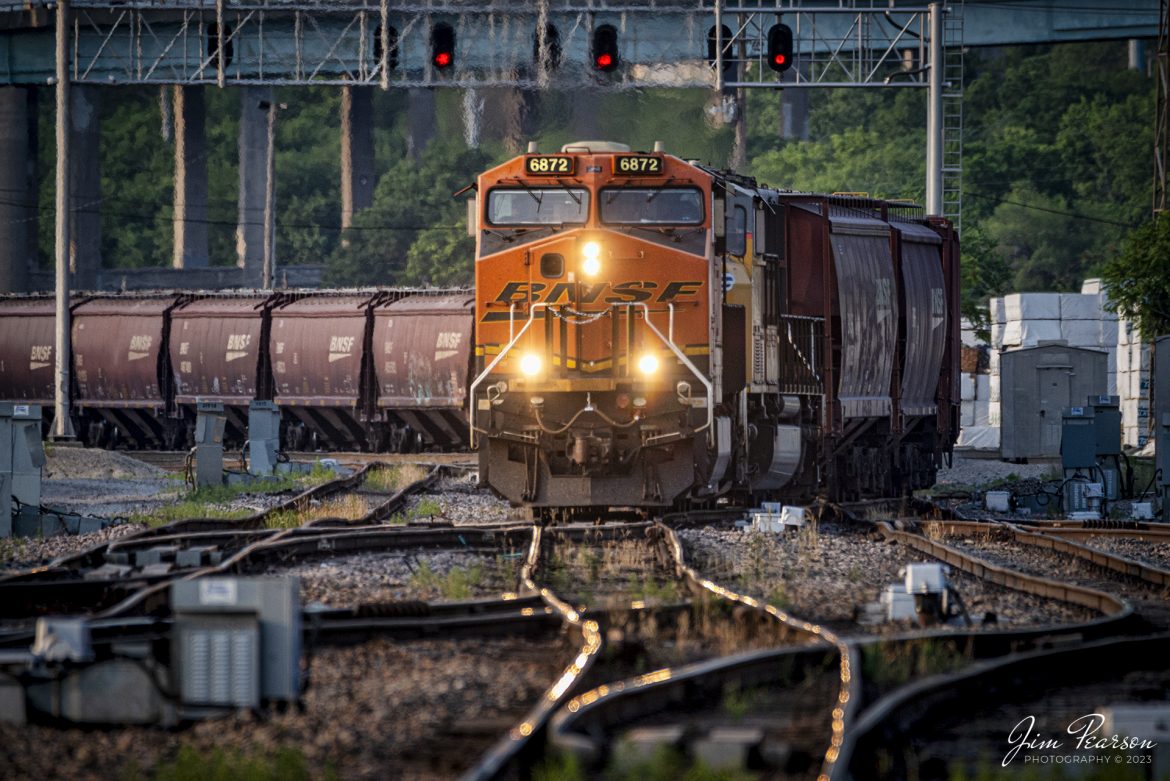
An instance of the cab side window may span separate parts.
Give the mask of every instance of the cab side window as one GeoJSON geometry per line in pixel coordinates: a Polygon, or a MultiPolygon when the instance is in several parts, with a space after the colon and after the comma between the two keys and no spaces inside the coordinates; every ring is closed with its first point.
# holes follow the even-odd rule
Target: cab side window
{"type": "Polygon", "coordinates": [[[729,255],[743,256],[746,251],[747,211],[743,205],[734,205],[729,214],[727,222],[726,250],[729,255]]]}

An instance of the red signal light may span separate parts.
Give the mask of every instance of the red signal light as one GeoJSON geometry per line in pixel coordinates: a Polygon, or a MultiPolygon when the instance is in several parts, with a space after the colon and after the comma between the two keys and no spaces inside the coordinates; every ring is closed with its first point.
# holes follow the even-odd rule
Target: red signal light
{"type": "Polygon", "coordinates": [[[611,55],[607,53],[602,53],[596,57],[596,63],[597,67],[602,69],[610,67],[613,63],[613,59],[611,55]]]}
{"type": "Polygon", "coordinates": [[[434,54],[434,62],[437,67],[444,68],[449,66],[452,61],[452,56],[450,52],[441,51],[434,54]]]}
{"type": "Polygon", "coordinates": [[[787,62],[787,57],[783,54],[776,54],[773,59],[773,62],[778,66],[784,66],[787,62]]]}

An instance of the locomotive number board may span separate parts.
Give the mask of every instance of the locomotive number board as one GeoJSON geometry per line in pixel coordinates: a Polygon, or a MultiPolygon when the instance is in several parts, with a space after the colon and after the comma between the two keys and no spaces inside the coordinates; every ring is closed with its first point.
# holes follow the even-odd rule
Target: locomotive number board
{"type": "Polygon", "coordinates": [[[573,175],[575,171],[575,157],[566,155],[539,155],[525,158],[525,170],[528,175],[560,176],[565,175],[573,175]]]}
{"type": "Polygon", "coordinates": [[[663,173],[663,161],[661,157],[645,155],[617,155],[614,159],[614,174],[631,176],[642,175],[659,175],[663,173]]]}

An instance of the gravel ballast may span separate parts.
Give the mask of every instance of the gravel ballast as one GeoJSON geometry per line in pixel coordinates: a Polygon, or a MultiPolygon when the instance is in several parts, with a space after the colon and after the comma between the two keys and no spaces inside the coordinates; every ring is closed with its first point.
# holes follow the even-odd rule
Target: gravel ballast
{"type": "Polygon", "coordinates": [[[0,777],[38,779],[111,779],[154,777],[158,765],[172,761],[184,745],[206,758],[218,751],[246,757],[270,757],[281,747],[302,753],[310,778],[371,779],[428,779],[454,777],[469,768],[489,745],[511,727],[556,679],[576,651],[555,637],[547,640],[421,641],[397,643],[378,639],[355,647],[317,649],[312,663],[312,684],[304,696],[304,713],[292,708],[262,721],[246,713],[197,723],[188,729],[129,728],[102,730],[0,724],[0,777]]]}
{"type": "MultiPolygon", "coordinates": [[[[790,611],[796,616],[852,635],[899,632],[915,626],[906,622],[884,622],[867,626],[858,622],[867,604],[877,602],[887,585],[904,582],[899,572],[905,565],[930,559],[894,542],[887,542],[860,524],[824,522],[782,536],[751,531],[708,528],[678,531],[689,563],[707,578],[790,611]]],[[[959,592],[976,628],[987,613],[995,614],[996,622],[986,628],[1055,624],[1085,620],[1092,616],[1083,609],[999,587],[951,568],[947,579],[959,592]]],[[[954,629],[966,629],[964,625],[954,622],[954,629]]]]}

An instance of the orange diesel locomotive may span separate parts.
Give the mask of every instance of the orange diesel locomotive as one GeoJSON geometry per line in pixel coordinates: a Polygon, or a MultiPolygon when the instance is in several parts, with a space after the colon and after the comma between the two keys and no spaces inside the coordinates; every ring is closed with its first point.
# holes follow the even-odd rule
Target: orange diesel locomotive
{"type": "Polygon", "coordinates": [[[644,154],[609,142],[579,142],[552,154],[528,152],[479,176],[469,225],[476,237],[476,369],[470,389],[472,445],[479,453],[481,478],[509,499],[539,508],[664,507],[736,494],[758,497],[831,489],[835,495],[880,495],[933,482],[934,472],[954,439],[957,371],[957,246],[948,224],[915,219],[913,210],[887,202],[781,192],[656,151],[644,154]]]}

